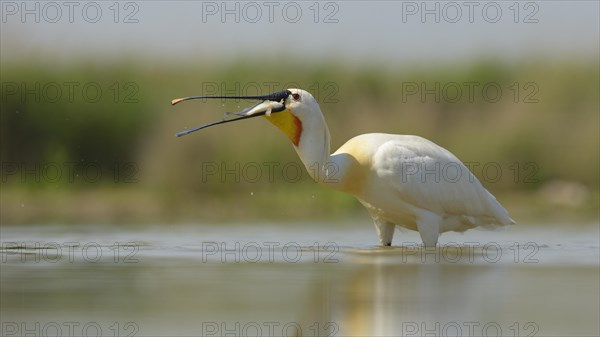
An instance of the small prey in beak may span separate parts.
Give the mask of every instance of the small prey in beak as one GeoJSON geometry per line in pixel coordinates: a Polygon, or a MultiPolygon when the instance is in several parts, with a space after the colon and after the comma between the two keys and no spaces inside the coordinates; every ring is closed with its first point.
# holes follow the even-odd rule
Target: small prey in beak
{"type": "Polygon", "coordinates": [[[228,115],[234,114],[240,116],[249,116],[262,113],[267,116],[270,116],[273,111],[277,112],[285,110],[285,105],[281,102],[277,102],[266,100],[264,102],[255,104],[254,106],[245,109],[240,112],[234,113],[225,113],[228,115]]]}

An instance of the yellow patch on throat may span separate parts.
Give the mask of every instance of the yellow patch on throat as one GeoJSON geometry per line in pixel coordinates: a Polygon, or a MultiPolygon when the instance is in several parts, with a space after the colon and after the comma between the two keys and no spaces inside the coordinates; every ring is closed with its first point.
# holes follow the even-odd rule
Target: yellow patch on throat
{"type": "Polygon", "coordinates": [[[273,113],[269,116],[264,115],[266,119],[281,130],[290,140],[296,146],[298,146],[302,132],[302,123],[299,118],[294,115],[288,110],[273,113]]]}

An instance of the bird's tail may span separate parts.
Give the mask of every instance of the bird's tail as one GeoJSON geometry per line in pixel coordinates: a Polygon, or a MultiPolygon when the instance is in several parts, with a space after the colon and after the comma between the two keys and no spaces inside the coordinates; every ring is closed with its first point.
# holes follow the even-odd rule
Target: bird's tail
{"type": "Polygon", "coordinates": [[[492,216],[490,216],[490,222],[487,226],[483,224],[483,227],[492,227],[492,229],[507,226],[516,224],[516,222],[509,216],[508,212],[496,199],[493,195],[486,190],[488,197],[488,208],[492,216]]]}

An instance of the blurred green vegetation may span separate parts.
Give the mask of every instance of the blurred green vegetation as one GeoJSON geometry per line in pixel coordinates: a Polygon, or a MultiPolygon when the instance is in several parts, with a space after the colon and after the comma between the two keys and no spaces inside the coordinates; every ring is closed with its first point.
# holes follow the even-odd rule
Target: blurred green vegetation
{"type": "Polygon", "coordinates": [[[319,101],[332,133],[332,151],[355,135],[371,132],[421,135],[441,145],[466,162],[474,163],[473,171],[483,183],[502,202],[517,221],[578,220],[598,220],[600,75],[597,62],[582,64],[565,62],[523,62],[514,65],[485,59],[476,64],[388,70],[385,65],[360,68],[329,62],[308,65],[299,60],[240,61],[228,64],[154,64],[125,61],[116,64],[90,61],[56,66],[32,57],[17,63],[2,62],[2,88],[0,125],[2,170],[1,223],[145,223],[259,220],[264,218],[279,220],[322,218],[368,217],[359,204],[351,197],[316,186],[307,175],[287,139],[264,120],[257,119],[217,127],[176,139],[175,132],[221,118],[225,111],[237,111],[251,102],[190,102],[173,107],[169,103],[172,98],[204,94],[259,94],[294,86],[310,90],[319,101]]]}

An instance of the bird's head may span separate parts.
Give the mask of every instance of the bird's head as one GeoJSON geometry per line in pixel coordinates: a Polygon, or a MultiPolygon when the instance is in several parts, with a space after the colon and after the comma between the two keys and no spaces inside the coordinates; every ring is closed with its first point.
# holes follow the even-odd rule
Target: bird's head
{"type": "Polygon", "coordinates": [[[289,94],[286,100],[286,108],[293,114],[303,119],[308,119],[315,115],[320,115],[321,111],[317,102],[313,96],[307,91],[300,89],[288,89],[289,94]]]}
{"type": "Polygon", "coordinates": [[[300,89],[289,89],[267,95],[257,96],[197,96],[174,99],[171,103],[174,105],[183,101],[194,99],[254,99],[260,102],[239,112],[235,113],[229,113],[229,115],[235,115],[240,117],[220,121],[204,125],[178,133],[177,136],[182,136],[212,126],[255,117],[263,116],[285,133],[295,146],[298,146],[301,138],[304,125],[316,120],[322,121],[323,117],[318,104],[314,97],[307,91],[300,89]]]}

